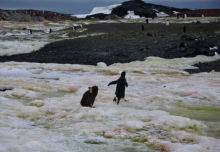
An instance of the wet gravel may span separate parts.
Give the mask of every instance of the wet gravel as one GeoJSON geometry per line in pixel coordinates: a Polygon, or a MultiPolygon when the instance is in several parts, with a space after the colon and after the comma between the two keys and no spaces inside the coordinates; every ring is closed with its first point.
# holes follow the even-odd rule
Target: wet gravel
{"type": "MultiPolygon", "coordinates": [[[[103,62],[109,65],[116,63],[126,63],[137,60],[142,61],[149,56],[154,56],[172,59],[170,58],[191,57],[196,56],[196,54],[190,52],[187,46],[193,46],[195,42],[194,40],[186,39],[186,37],[190,38],[192,37],[205,40],[210,44],[220,47],[220,35],[215,33],[219,28],[219,23],[201,24],[192,23],[192,24],[170,24],[168,27],[164,24],[155,24],[133,23],[108,23],[103,24],[93,24],[85,26],[88,30],[82,34],[97,33],[104,33],[106,34],[95,36],[90,36],[76,39],[64,40],[48,44],[39,50],[31,53],[8,56],[0,56],[0,62],[13,61],[26,62],[49,63],[74,64],[95,65],[99,62],[103,62]],[[182,27],[185,25],[187,29],[185,34],[182,33],[182,27]],[[141,25],[144,25],[144,31],[142,31],[141,25]]],[[[190,73],[207,72],[214,70],[220,73],[220,61],[215,61],[210,63],[200,63],[196,65],[200,69],[192,70],[185,70],[190,73]]],[[[218,49],[216,51],[220,53],[218,49]]]]}

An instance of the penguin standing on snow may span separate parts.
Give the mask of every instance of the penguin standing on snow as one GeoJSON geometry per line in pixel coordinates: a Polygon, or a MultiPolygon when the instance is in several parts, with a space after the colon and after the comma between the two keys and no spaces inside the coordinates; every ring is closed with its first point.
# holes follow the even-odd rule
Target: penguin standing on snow
{"type": "Polygon", "coordinates": [[[110,82],[108,85],[109,86],[113,84],[117,84],[116,87],[115,95],[117,96],[113,99],[113,101],[116,101],[116,97],[117,97],[117,104],[119,104],[120,99],[125,97],[125,86],[128,87],[128,84],[125,77],[126,73],[127,72],[123,72],[122,71],[121,76],[118,80],[110,82]]]}
{"type": "Polygon", "coordinates": [[[29,30],[29,34],[32,34],[33,33],[31,29],[29,30]]]}
{"type": "Polygon", "coordinates": [[[81,105],[84,107],[93,107],[94,102],[96,97],[98,93],[98,89],[99,90],[97,86],[92,86],[94,87],[89,87],[89,90],[84,93],[82,98],[81,101],[81,105]]]}

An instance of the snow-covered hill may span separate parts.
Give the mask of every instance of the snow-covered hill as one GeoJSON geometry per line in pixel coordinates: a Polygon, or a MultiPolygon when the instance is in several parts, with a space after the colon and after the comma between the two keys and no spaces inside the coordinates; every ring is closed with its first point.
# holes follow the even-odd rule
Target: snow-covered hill
{"type": "Polygon", "coordinates": [[[159,5],[157,5],[149,3],[145,3],[144,1],[140,0],[134,0],[132,1],[126,1],[121,4],[117,4],[109,6],[103,7],[95,7],[90,14],[79,15],[75,15],[76,17],[81,18],[89,18],[87,19],[94,17],[101,19],[104,19],[106,16],[111,15],[116,15],[120,17],[127,18],[150,17],[163,17],[170,16],[177,13],[185,11],[191,11],[188,9],[182,9],[171,7],[159,5]]]}
{"type": "Polygon", "coordinates": [[[114,4],[116,5],[112,5],[104,7],[98,7],[92,8],[94,9],[90,12],[92,13],[86,14],[72,15],[75,16],[78,18],[86,18],[86,16],[89,16],[97,14],[104,14],[108,15],[112,13],[112,10],[116,7],[122,5],[120,4],[114,4]]]}

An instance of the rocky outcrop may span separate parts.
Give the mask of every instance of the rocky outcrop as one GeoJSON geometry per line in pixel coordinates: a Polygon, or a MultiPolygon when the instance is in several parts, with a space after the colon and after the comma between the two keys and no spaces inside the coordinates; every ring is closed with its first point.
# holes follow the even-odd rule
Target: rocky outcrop
{"type": "MultiPolygon", "coordinates": [[[[144,1],[140,0],[129,0],[131,1],[126,1],[121,4],[108,6],[106,7],[95,7],[90,14],[86,16],[86,19],[99,19],[103,20],[104,19],[108,16],[111,15],[115,15],[122,18],[131,18],[148,17],[152,18],[157,17],[162,17],[171,16],[171,15],[185,11],[190,11],[190,9],[182,9],[171,7],[161,5],[157,5],[149,3],[145,3],[144,1]]],[[[84,17],[85,16],[81,17],[84,18],[84,17]]]]}
{"type": "Polygon", "coordinates": [[[45,20],[52,21],[71,20],[78,20],[77,18],[67,14],[63,14],[49,11],[29,10],[0,10],[0,20],[5,21],[18,21],[22,22],[37,21],[43,21],[45,20]]]}
{"type": "Polygon", "coordinates": [[[201,16],[208,17],[220,17],[220,9],[197,9],[199,10],[186,11],[179,13],[182,17],[185,13],[188,17],[203,17],[201,16]]]}
{"type": "Polygon", "coordinates": [[[118,20],[122,18],[120,17],[119,17],[116,15],[109,15],[105,17],[105,20],[118,20]]]}
{"type": "Polygon", "coordinates": [[[159,13],[162,12],[165,14],[167,14],[169,16],[173,14],[175,10],[177,12],[190,11],[190,9],[182,9],[171,7],[169,7],[161,5],[157,5],[149,3],[145,3],[144,1],[140,0],[133,0],[131,1],[127,1],[122,3],[122,5],[118,6],[113,9],[111,14],[114,14],[118,16],[122,17],[128,14],[128,11],[134,11],[135,16],[136,15],[139,15],[141,17],[154,17],[158,16],[159,13]]]}
{"type": "Polygon", "coordinates": [[[20,13],[15,12],[17,11],[4,10],[0,10],[0,20],[3,21],[19,21],[23,22],[34,21],[44,21],[45,19],[44,17],[36,16],[31,16],[26,14],[20,13]]]}
{"type": "MultiPolygon", "coordinates": [[[[215,44],[207,39],[203,38],[197,38],[193,36],[183,35],[181,38],[182,42],[179,44],[174,44],[166,48],[167,53],[168,52],[179,53],[175,56],[182,57],[194,57],[198,55],[214,56],[217,52],[218,55],[220,52],[220,51],[217,46],[217,44],[215,44]]],[[[167,57],[169,58],[169,53],[167,57]]]]}
{"type": "Polygon", "coordinates": [[[99,19],[104,20],[108,15],[109,14],[97,13],[99,14],[90,15],[86,16],[86,19],[99,19]]]}

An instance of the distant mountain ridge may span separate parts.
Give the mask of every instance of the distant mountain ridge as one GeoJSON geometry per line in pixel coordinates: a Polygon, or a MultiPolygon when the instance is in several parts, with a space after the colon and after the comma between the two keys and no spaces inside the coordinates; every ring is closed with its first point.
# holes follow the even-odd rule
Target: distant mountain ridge
{"type": "Polygon", "coordinates": [[[202,17],[200,16],[209,17],[220,17],[220,9],[197,9],[199,10],[195,10],[184,12],[179,13],[182,14],[187,14],[187,16],[192,17],[202,17]]]}
{"type": "Polygon", "coordinates": [[[117,7],[112,10],[112,14],[114,14],[120,16],[124,16],[126,15],[128,11],[134,11],[135,15],[139,15],[141,17],[157,17],[159,12],[162,12],[168,15],[171,15],[175,13],[176,12],[190,11],[190,9],[185,8],[183,9],[171,7],[160,5],[153,4],[149,3],[145,3],[144,1],[140,0],[134,0],[130,1],[127,1],[122,3],[122,5],[117,7]]]}
{"type": "Polygon", "coordinates": [[[69,14],[65,14],[49,11],[36,10],[30,9],[26,9],[10,10],[6,10],[0,9],[0,21],[19,21],[23,22],[34,21],[42,21],[46,20],[51,21],[70,20],[77,20],[77,19],[69,14]]]}
{"type": "MultiPolygon", "coordinates": [[[[133,11],[135,16],[136,15],[137,15],[141,17],[155,17],[166,16],[170,16],[176,13],[191,11],[191,10],[186,8],[180,9],[182,8],[177,8],[166,6],[153,4],[149,3],[145,3],[144,1],[140,0],[129,0],[131,1],[126,1],[112,9],[111,15],[116,15],[120,17],[123,17],[129,14],[129,11],[133,11]]],[[[88,15],[87,18],[96,17],[98,17],[102,19],[107,16],[107,14],[98,12],[100,13],[88,15]]]]}
{"type": "Polygon", "coordinates": [[[136,16],[149,18],[154,17],[164,17],[169,16],[176,17],[178,13],[182,18],[186,13],[186,16],[191,17],[203,17],[201,16],[210,17],[219,17],[220,15],[220,9],[205,9],[191,10],[187,8],[178,8],[161,5],[151,4],[152,3],[147,3],[141,0],[129,0],[131,1],[126,1],[121,4],[113,5],[105,7],[101,7],[93,8],[92,12],[91,13],[86,15],[86,18],[89,19],[93,18],[104,19],[108,18],[110,16],[117,16],[123,18],[127,17],[132,11],[132,15],[136,16]],[[100,10],[98,11],[95,14],[95,10],[100,10]],[[109,9],[110,7],[110,10],[103,10],[105,9],[109,9]],[[111,11],[111,13],[108,12],[111,11]]]}
{"type": "Polygon", "coordinates": [[[10,10],[6,10],[0,9],[0,21],[19,21],[23,22],[34,21],[42,21],[46,20],[51,21],[57,22],[55,21],[68,20],[76,21],[80,18],[93,19],[93,18],[102,20],[105,19],[116,19],[134,17],[144,17],[148,18],[155,17],[162,17],[171,16],[173,17],[177,15],[175,14],[180,14],[181,16],[185,16],[185,14],[190,17],[199,17],[203,16],[208,17],[219,17],[220,15],[220,9],[210,9],[192,10],[185,8],[178,8],[166,6],[147,3],[141,0],[130,0],[122,3],[104,7],[95,7],[90,14],[78,15],[73,15],[54,12],[50,11],[46,11],[29,9],[10,10]]]}

